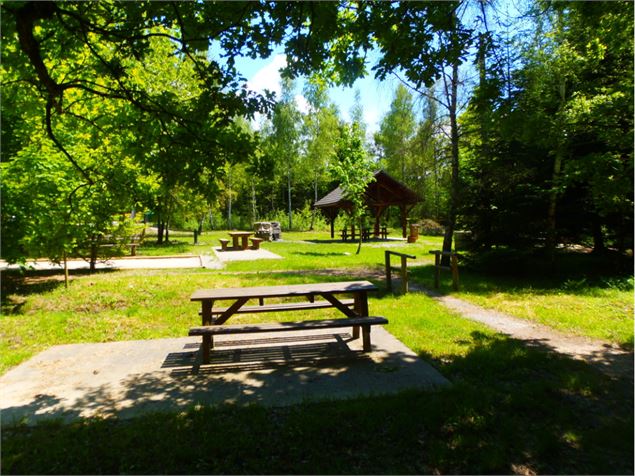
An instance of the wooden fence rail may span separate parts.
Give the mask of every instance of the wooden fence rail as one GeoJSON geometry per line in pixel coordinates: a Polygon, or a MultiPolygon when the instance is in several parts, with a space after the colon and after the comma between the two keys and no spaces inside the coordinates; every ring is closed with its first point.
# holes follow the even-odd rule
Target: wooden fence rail
{"type": "Polygon", "coordinates": [[[453,284],[453,289],[458,292],[459,288],[458,260],[459,254],[454,252],[446,252],[438,250],[433,250],[428,252],[435,255],[435,276],[434,287],[439,289],[440,279],[440,273],[442,269],[451,271],[453,284]],[[441,265],[441,256],[450,256],[450,266],[448,267],[441,265]]]}
{"type": "Polygon", "coordinates": [[[401,253],[387,250],[385,252],[385,263],[386,277],[387,289],[392,292],[392,284],[391,273],[393,268],[390,263],[390,255],[401,256],[401,264],[400,268],[394,267],[394,269],[400,270],[401,277],[402,283],[402,293],[408,293],[408,283],[407,260],[408,258],[412,259],[416,259],[416,256],[401,253]]]}

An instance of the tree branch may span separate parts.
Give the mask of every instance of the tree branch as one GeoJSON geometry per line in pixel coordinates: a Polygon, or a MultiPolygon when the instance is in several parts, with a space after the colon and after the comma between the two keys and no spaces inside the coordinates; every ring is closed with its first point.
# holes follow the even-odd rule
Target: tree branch
{"type": "Polygon", "coordinates": [[[52,126],[51,113],[53,105],[53,100],[50,96],[47,101],[46,108],[46,117],[45,115],[46,127],[47,133],[49,137],[58,148],[67,158],[80,173],[89,184],[93,186],[94,182],[86,170],[83,169],[75,160],[56,137],[53,131],[52,126]]]}

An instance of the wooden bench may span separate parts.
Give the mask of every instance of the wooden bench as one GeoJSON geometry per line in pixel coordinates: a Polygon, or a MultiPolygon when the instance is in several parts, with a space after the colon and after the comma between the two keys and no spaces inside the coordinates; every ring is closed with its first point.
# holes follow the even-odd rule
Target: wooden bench
{"type": "Polygon", "coordinates": [[[262,241],[265,241],[261,238],[250,238],[250,240],[252,243],[252,250],[258,250],[262,241]]]}
{"type": "Polygon", "coordinates": [[[126,243],[120,238],[115,238],[111,236],[105,236],[100,239],[103,240],[99,242],[97,246],[101,248],[121,248],[126,247],[130,248],[130,256],[136,256],[136,251],[137,247],[141,245],[145,234],[145,229],[139,234],[135,234],[130,237],[130,242],[126,243]]]}
{"type": "Polygon", "coordinates": [[[227,251],[228,249],[228,245],[230,240],[226,239],[219,239],[219,240],[221,244],[221,250],[223,251],[227,251]]]}
{"type": "Polygon", "coordinates": [[[388,320],[384,317],[372,316],[369,317],[362,317],[338,319],[288,322],[256,324],[232,325],[221,325],[201,326],[190,328],[189,333],[190,336],[208,336],[210,340],[210,349],[213,348],[213,335],[219,335],[242,334],[254,333],[308,330],[360,326],[362,330],[363,352],[371,352],[370,329],[372,325],[388,324],[388,320]]]}
{"type": "MultiPolygon", "coordinates": [[[[277,303],[273,304],[248,306],[243,306],[235,312],[236,314],[247,313],[277,312],[288,311],[318,309],[333,307],[333,304],[324,300],[308,302],[277,303]]],[[[230,307],[218,307],[212,309],[211,314],[215,316],[223,314],[230,307]]],[[[341,303],[346,306],[351,307],[354,305],[354,299],[349,299],[347,300],[341,300],[341,303]]]]}

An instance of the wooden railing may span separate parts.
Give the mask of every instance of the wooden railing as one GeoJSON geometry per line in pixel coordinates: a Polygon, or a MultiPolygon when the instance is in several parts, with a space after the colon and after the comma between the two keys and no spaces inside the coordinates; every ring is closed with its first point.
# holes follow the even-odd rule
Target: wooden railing
{"type": "Polygon", "coordinates": [[[401,253],[387,250],[385,252],[385,263],[386,277],[387,289],[392,292],[392,282],[391,273],[393,268],[390,263],[390,254],[402,257],[401,258],[401,267],[394,267],[394,269],[400,270],[402,286],[402,293],[408,293],[408,283],[407,260],[408,258],[412,259],[416,259],[416,256],[401,253]]]}
{"type": "Polygon", "coordinates": [[[440,275],[441,270],[448,270],[452,272],[453,288],[455,291],[459,291],[459,284],[458,261],[459,254],[455,252],[446,252],[439,250],[433,250],[428,252],[435,255],[435,276],[434,287],[439,289],[440,275]],[[441,266],[441,256],[450,256],[450,266],[441,266]]]}

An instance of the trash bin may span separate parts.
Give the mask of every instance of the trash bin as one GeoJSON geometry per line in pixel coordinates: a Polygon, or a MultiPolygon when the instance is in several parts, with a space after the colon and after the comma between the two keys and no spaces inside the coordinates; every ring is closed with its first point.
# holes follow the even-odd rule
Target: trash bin
{"type": "Polygon", "coordinates": [[[410,224],[410,233],[407,239],[408,244],[409,243],[415,243],[418,239],[419,233],[419,229],[420,225],[418,224],[410,224]]]}
{"type": "Polygon", "coordinates": [[[271,223],[272,237],[274,241],[281,239],[281,231],[280,222],[272,221],[271,223]]]}

